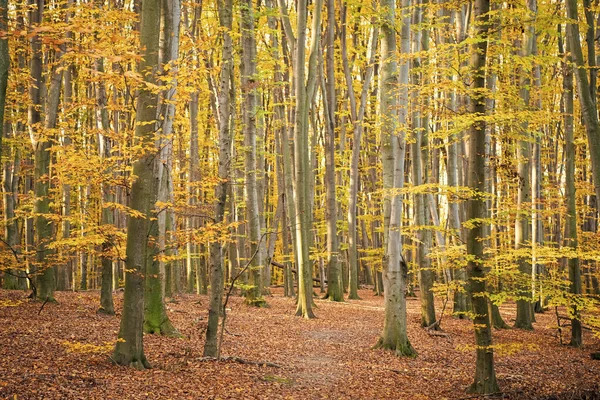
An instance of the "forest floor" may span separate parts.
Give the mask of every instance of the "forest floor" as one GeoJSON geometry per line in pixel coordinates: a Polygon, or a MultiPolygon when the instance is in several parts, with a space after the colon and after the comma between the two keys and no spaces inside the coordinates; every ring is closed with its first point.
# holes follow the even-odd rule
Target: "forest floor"
{"type": "MultiPolygon", "coordinates": [[[[257,309],[245,306],[241,297],[230,298],[222,356],[273,364],[278,366],[241,364],[232,360],[218,362],[205,360],[202,356],[208,301],[206,296],[183,295],[168,303],[169,317],[184,338],[145,336],[145,354],[154,368],[141,371],[114,365],[109,357],[119,328],[122,292],[115,294],[116,316],[97,315],[99,292],[61,292],[56,295],[58,303],[45,305],[40,313],[42,303],[26,301],[24,292],[0,291],[0,398],[21,399],[168,399],[469,399],[474,397],[464,392],[472,381],[474,369],[473,331],[471,322],[444,316],[441,326],[449,337],[431,336],[420,327],[419,301],[411,297],[408,301],[408,335],[419,356],[415,358],[399,358],[387,351],[370,349],[377,340],[383,325],[383,297],[374,297],[371,290],[360,290],[361,300],[346,301],[342,304],[317,299],[316,320],[304,320],[294,316],[294,300],[282,296],[281,289],[275,288],[266,308],[257,309]]],[[[494,330],[496,371],[503,398],[522,399],[600,399],[600,362],[590,359],[590,352],[600,350],[600,340],[584,332],[584,349],[574,349],[559,343],[554,312],[538,313],[534,331],[494,330]]],[[[500,308],[507,323],[514,322],[515,306],[510,304],[500,308]]],[[[567,342],[570,333],[566,327],[562,338],[567,342]]]]}

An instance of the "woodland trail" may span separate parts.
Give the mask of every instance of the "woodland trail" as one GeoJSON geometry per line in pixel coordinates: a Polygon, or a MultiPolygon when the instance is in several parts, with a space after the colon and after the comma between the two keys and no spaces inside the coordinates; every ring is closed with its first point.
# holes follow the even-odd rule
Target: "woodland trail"
{"type": "MultiPolygon", "coordinates": [[[[409,336],[418,353],[415,359],[398,358],[389,352],[371,349],[381,331],[383,322],[383,299],[372,295],[370,290],[360,290],[361,300],[338,304],[317,299],[316,320],[304,320],[294,316],[294,300],[282,297],[280,288],[268,300],[269,308],[256,309],[246,306],[240,297],[231,298],[222,355],[253,361],[276,363],[282,368],[237,363],[232,361],[215,362],[202,360],[202,349],[207,312],[206,296],[183,295],[168,304],[169,316],[185,338],[176,339],[145,335],[145,352],[154,369],[138,371],[113,365],[109,357],[119,326],[119,316],[108,317],[96,314],[99,294],[95,292],[57,292],[58,304],[47,304],[38,316],[41,303],[25,302],[23,292],[0,291],[0,398],[35,399],[163,399],[459,399],[468,397],[463,391],[471,382],[474,366],[472,322],[445,317],[441,325],[451,338],[432,337],[419,327],[419,300],[408,299],[409,336]]],[[[497,354],[496,369],[501,389],[509,399],[573,398],[572,393],[588,390],[599,392],[600,361],[590,360],[589,353],[600,349],[600,341],[585,333],[585,349],[579,350],[559,345],[552,312],[537,316],[534,332],[510,330],[493,331],[497,354]]],[[[509,304],[500,308],[507,322],[511,323],[515,315],[514,306],[509,304]]],[[[122,296],[120,292],[115,295],[116,309],[121,310],[122,296]]]]}

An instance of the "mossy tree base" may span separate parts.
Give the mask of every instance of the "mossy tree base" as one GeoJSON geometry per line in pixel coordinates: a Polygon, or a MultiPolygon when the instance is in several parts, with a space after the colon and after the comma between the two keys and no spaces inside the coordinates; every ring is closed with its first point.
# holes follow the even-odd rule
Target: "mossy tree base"
{"type": "Polygon", "coordinates": [[[345,301],[343,295],[343,293],[339,292],[341,293],[327,293],[321,298],[324,300],[326,300],[334,302],[343,302],[345,301]]]}
{"type": "Polygon", "coordinates": [[[181,337],[181,335],[168,319],[159,324],[153,324],[147,321],[144,324],[144,333],[151,334],[160,335],[168,337],[173,337],[177,338],[181,337]]]}
{"type": "Polygon", "coordinates": [[[245,300],[245,304],[255,307],[260,308],[267,308],[268,304],[264,298],[265,297],[259,297],[261,298],[256,298],[252,299],[248,298],[245,300]]]}
{"type": "Polygon", "coordinates": [[[381,349],[394,351],[397,356],[415,358],[417,355],[417,353],[413,347],[408,339],[406,340],[390,341],[386,340],[382,337],[380,337],[376,344],[371,348],[376,349],[381,349]]]}

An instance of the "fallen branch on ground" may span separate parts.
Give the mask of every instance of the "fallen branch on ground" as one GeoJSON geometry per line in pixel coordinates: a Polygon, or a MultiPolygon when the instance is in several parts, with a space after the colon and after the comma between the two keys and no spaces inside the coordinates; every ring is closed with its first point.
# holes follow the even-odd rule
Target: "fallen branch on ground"
{"type": "Polygon", "coordinates": [[[451,336],[447,333],[446,332],[438,331],[431,329],[426,329],[426,332],[431,336],[448,338],[446,339],[451,340],[451,336]]]}
{"type": "Polygon", "coordinates": [[[38,312],[38,315],[40,315],[44,307],[49,300],[49,297],[46,297],[45,301],[43,303],[38,312]]]}
{"type": "Polygon", "coordinates": [[[239,357],[222,357],[218,359],[214,357],[203,357],[199,360],[204,362],[211,361],[230,361],[235,362],[240,364],[249,365],[266,366],[276,368],[282,368],[282,366],[271,362],[246,360],[239,357]]]}

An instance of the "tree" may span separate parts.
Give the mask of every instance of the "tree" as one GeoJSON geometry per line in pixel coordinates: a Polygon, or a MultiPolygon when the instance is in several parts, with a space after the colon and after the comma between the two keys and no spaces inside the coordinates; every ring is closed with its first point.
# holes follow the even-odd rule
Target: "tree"
{"type": "Polygon", "coordinates": [[[295,56],[295,80],[296,98],[294,143],[295,183],[294,187],[296,231],[298,270],[298,302],[296,315],[306,318],[313,318],[314,314],[312,310],[312,268],[309,256],[310,228],[310,184],[309,141],[308,127],[309,117],[317,76],[316,68],[320,34],[322,0],[315,0],[312,24],[312,34],[308,67],[305,64],[305,49],[308,6],[306,0],[299,0],[297,7],[297,33],[295,56]]]}
{"type": "MultiPolygon", "coordinates": [[[[384,242],[383,275],[385,312],[383,333],[376,346],[394,351],[400,356],[412,356],[416,354],[407,336],[406,306],[405,289],[406,285],[407,267],[402,255],[401,225],[402,213],[402,202],[398,189],[402,188],[404,177],[405,137],[408,107],[408,85],[409,71],[408,60],[403,60],[399,73],[395,58],[396,48],[396,35],[394,26],[396,5],[394,0],[381,0],[382,22],[381,28],[383,35],[380,51],[380,61],[381,65],[380,78],[379,116],[381,129],[383,176],[383,187],[387,192],[384,201],[384,242]],[[400,94],[396,93],[398,83],[400,94]]],[[[403,0],[401,8],[401,43],[400,54],[408,55],[410,49],[409,32],[410,26],[409,0],[403,0]]]]}
{"type": "MultiPolygon", "coordinates": [[[[521,126],[522,131],[517,146],[518,172],[519,178],[517,208],[517,219],[515,227],[515,249],[518,250],[524,247],[530,240],[534,239],[531,234],[531,224],[527,207],[531,202],[531,168],[531,141],[528,122],[524,121],[521,126]]],[[[533,319],[533,309],[531,301],[531,284],[530,280],[532,267],[531,260],[526,257],[519,257],[519,270],[522,275],[522,281],[518,295],[517,304],[517,312],[515,327],[523,329],[533,329],[532,323],[533,319]]],[[[522,57],[530,57],[534,52],[536,39],[535,22],[537,15],[537,8],[535,0],[528,0],[528,6],[532,19],[526,26],[523,40],[522,57]]],[[[530,90],[531,80],[529,76],[530,71],[524,70],[520,85],[520,96],[524,107],[529,107],[530,99],[530,90]]]]}
{"type": "Polygon", "coordinates": [[[485,185],[485,114],[486,110],[485,93],[485,70],[487,54],[487,37],[489,29],[489,15],[490,5],[489,0],[475,0],[473,12],[473,19],[475,23],[474,36],[477,40],[472,43],[470,65],[471,77],[470,112],[473,119],[469,134],[469,147],[468,186],[474,193],[467,203],[467,221],[469,225],[466,236],[468,263],[467,267],[473,310],[473,325],[475,333],[476,347],[476,365],[474,382],[467,391],[474,393],[483,394],[497,393],[499,389],[495,375],[490,320],[488,314],[488,303],[486,292],[484,254],[485,224],[482,220],[486,218],[485,185]]]}
{"type": "MultiPolygon", "coordinates": [[[[426,193],[415,193],[414,212],[415,219],[414,223],[417,229],[417,244],[416,261],[418,268],[421,303],[421,323],[423,327],[436,327],[436,322],[433,292],[434,275],[432,269],[431,259],[429,255],[432,243],[432,237],[431,232],[427,227],[430,223],[429,199],[426,193]]],[[[418,93],[416,89],[413,93],[414,101],[412,123],[414,141],[411,148],[413,185],[416,187],[428,183],[429,169],[428,120],[427,116],[422,114],[418,106],[419,102],[418,93]]],[[[422,51],[427,52],[429,48],[429,35],[428,30],[418,27],[421,23],[427,24],[427,20],[423,21],[424,8],[427,4],[425,1],[414,9],[413,24],[418,28],[413,31],[413,53],[418,54],[422,51]]],[[[420,75],[421,57],[415,55],[414,62],[416,71],[413,75],[414,79],[413,86],[418,87],[425,83],[420,75]]]]}
{"type": "MultiPolygon", "coordinates": [[[[326,46],[327,51],[326,66],[326,92],[323,96],[325,100],[326,127],[325,150],[325,167],[326,207],[327,241],[327,298],[333,301],[343,301],[343,291],[341,279],[341,272],[339,258],[339,242],[337,230],[337,220],[338,212],[337,208],[335,173],[335,134],[337,101],[335,83],[335,9],[334,0],[326,0],[327,13],[326,46]]],[[[356,289],[351,285],[351,297],[356,294],[356,289]]]]}
{"type": "Polygon", "coordinates": [[[588,78],[582,50],[578,21],[577,0],[565,0],[567,16],[571,21],[567,26],[567,39],[569,43],[575,68],[575,73],[582,117],[587,134],[589,151],[592,166],[593,180],[596,198],[600,200],[600,124],[598,120],[598,112],[595,100],[591,95],[590,86],[590,82],[588,78]]]}
{"type": "Polygon", "coordinates": [[[175,115],[175,104],[177,88],[177,68],[175,62],[178,56],[179,41],[180,7],[179,0],[163,0],[162,5],[163,24],[162,35],[164,42],[161,59],[159,61],[160,75],[171,73],[170,80],[166,82],[167,87],[163,91],[159,112],[159,121],[158,156],[155,162],[155,174],[158,180],[157,200],[163,209],[158,211],[155,231],[156,235],[151,238],[157,244],[160,257],[156,257],[146,267],[144,329],[145,333],[153,333],[172,336],[179,335],[168,318],[164,301],[166,277],[164,256],[168,257],[167,246],[167,224],[172,226],[171,222],[173,217],[172,213],[173,193],[172,173],[173,165],[172,155],[173,145],[173,122],[175,115]]]}
{"type": "MultiPolygon", "coordinates": [[[[348,226],[348,250],[349,272],[350,277],[349,284],[350,288],[349,299],[358,297],[357,293],[358,281],[358,237],[357,210],[359,181],[359,165],[361,150],[361,145],[364,129],[364,120],[367,106],[369,91],[374,73],[375,59],[377,53],[379,30],[375,23],[372,28],[368,46],[368,63],[364,73],[358,106],[353,86],[354,81],[348,57],[346,28],[345,23],[342,29],[343,33],[341,41],[342,45],[341,53],[344,72],[348,93],[351,117],[353,128],[352,152],[350,164],[350,179],[347,216],[348,226]]],[[[327,279],[331,282],[331,278],[327,279]]]]}
{"type": "MultiPolygon", "coordinates": [[[[10,64],[10,58],[8,41],[8,37],[4,35],[0,40],[0,151],[2,148],[2,139],[5,134],[4,129],[4,119],[6,103],[6,95],[10,64]]],[[[0,31],[4,32],[8,32],[8,0],[0,0],[0,31]]]]}
{"type": "MultiPolygon", "coordinates": [[[[111,244],[110,237],[106,237],[102,244],[101,265],[102,263],[102,277],[100,305],[99,312],[114,316],[114,307],[112,295],[113,285],[113,267],[112,257],[108,254],[111,248],[111,244]]],[[[97,84],[96,91],[96,98],[98,110],[97,124],[100,131],[98,140],[99,154],[100,158],[110,157],[111,144],[111,140],[106,136],[110,128],[108,117],[106,90],[105,83],[102,81],[97,84]]],[[[101,223],[109,229],[113,226],[114,222],[113,210],[107,207],[106,203],[114,202],[114,196],[112,192],[112,188],[105,182],[102,186],[103,203],[105,203],[102,209],[101,223]]],[[[96,63],[96,71],[100,74],[104,73],[104,59],[99,59],[96,63]]]]}
{"type": "MultiPolygon", "coordinates": [[[[38,270],[36,279],[37,295],[39,299],[53,301],[56,281],[54,268],[50,264],[50,256],[52,252],[47,246],[52,237],[53,225],[47,218],[50,212],[49,185],[50,148],[51,144],[50,138],[41,132],[42,124],[41,112],[42,106],[42,87],[44,83],[42,77],[43,68],[42,55],[42,43],[39,34],[33,34],[31,38],[31,54],[30,68],[31,82],[29,90],[31,101],[28,113],[28,121],[33,148],[35,153],[34,178],[34,191],[36,198],[34,205],[35,220],[36,266],[38,270]]],[[[60,96],[60,85],[62,77],[61,69],[56,66],[52,69],[50,88],[48,92],[48,105],[42,127],[49,129],[49,135],[56,126],[56,121],[60,96]]],[[[32,25],[39,26],[42,22],[44,10],[44,0],[37,0],[30,13],[30,20],[32,25]]],[[[59,60],[61,53],[59,49],[55,54],[59,60]]]]}
{"type": "MultiPolygon", "coordinates": [[[[576,157],[574,139],[574,106],[573,101],[574,95],[573,86],[573,71],[571,67],[571,56],[566,56],[566,62],[563,66],[563,83],[564,93],[563,97],[565,136],[565,193],[567,208],[565,227],[565,245],[576,251],[577,249],[577,219],[575,173],[575,159],[576,157]]],[[[570,291],[573,296],[581,295],[581,272],[578,258],[570,256],[567,260],[567,264],[570,283],[570,291]]],[[[577,302],[573,302],[570,312],[572,313],[571,328],[571,338],[570,345],[574,347],[581,347],[582,343],[582,327],[580,319],[580,311],[577,306],[577,302]]],[[[568,41],[566,47],[567,53],[570,53],[570,46],[568,41]]],[[[559,53],[566,54],[564,48],[560,48],[559,53]]],[[[563,47],[561,40],[559,44],[563,47]]]]}
{"type": "Polygon", "coordinates": [[[145,282],[144,278],[148,264],[153,263],[158,251],[157,244],[149,239],[157,234],[155,207],[157,197],[158,179],[156,166],[157,152],[155,145],[155,134],[157,123],[157,115],[158,95],[152,86],[157,84],[156,75],[158,71],[160,27],[156,22],[160,20],[161,0],[142,0],[140,14],[140,45],[143,50],[138,68],[143,77],[143,85],[139,88],[136,112],[135,138],[143,152],[133,165],[133,173],[135,177],[131,190],[131,208],[140,214],[130,216],[127,229],[125,288],[120,328],[112,359],[119,365],[129,365],[138,369],[150,368],[143,349],[144,301],[145,282]]]}
{"type": "Polygon", "coordinates": [[[261,219],[259,215],[259,203],[257,187],[257,171],[256,120],[258,112],[257,97],[256,46],[254,16],[252,0],[246,0],[241,8],[242,52],[241,90],[243,96],[242,127],[244,134],[245,155],[246,201],[246,215],[250,245],[250,254],[254,254],[257,247],[261,247],[252,261],[250,272],[252,288],[246,291],[246,301],[250,304],[257,306],[265,306],[265,301],[262,295],[264,279],[263,280],[264,258],[265,254],[262,250],[263,244],[261,240],[261,219]]]}
{"type": "MultiPolygon", "coordinates": [[[[219,0],[218,5],[219,22],[223,39],[221,51],[222,55],[218,99],[219,146],[218,173],[219,182],[215,188],[214,220],[217,225],[223,223],[229,185],[230,173],[231,152],[230,148],[232,139],[231,117],[233,105],[231,101],[231,86],[233,70],[233,46],[231,34],[232,24],[232,12],[233,4],[232,0],[219,0]]],[[[209,310],[208,325],[206,333],[206,340],[203,352],[204,356],[216,357],[219,353],[217,338],[219,319],[222,310],[223,276],[223,247],[219,240],[215,239],[210,245],[210,265],[211,275],[210,282],[211,286],[209,310]]]]}

